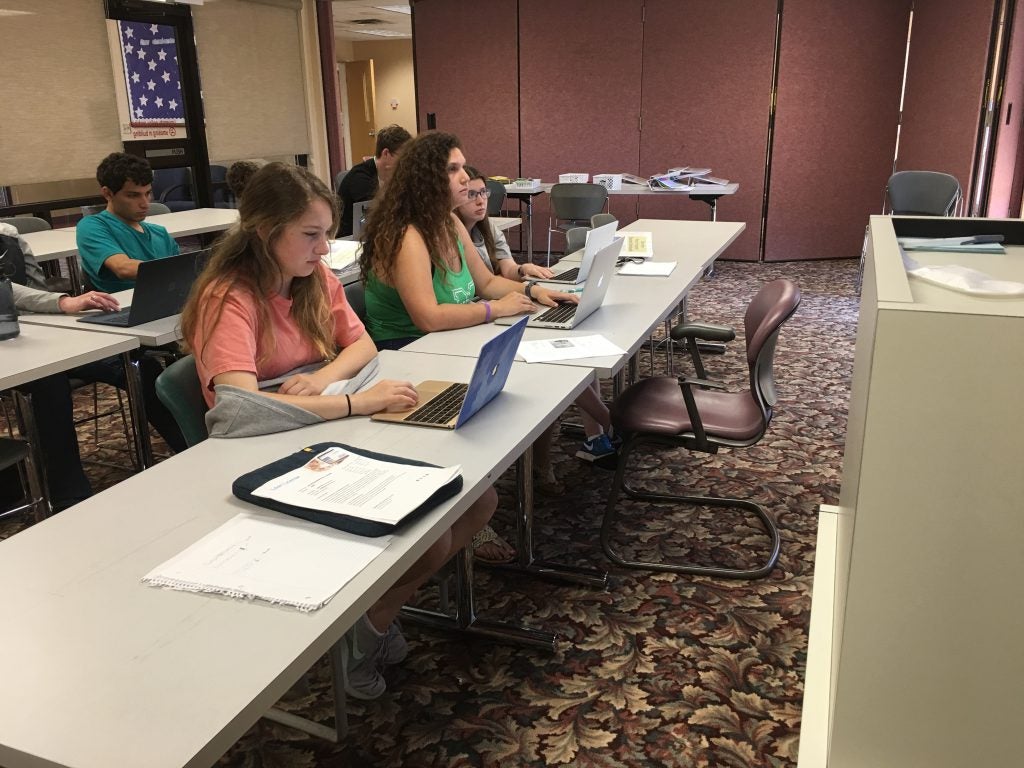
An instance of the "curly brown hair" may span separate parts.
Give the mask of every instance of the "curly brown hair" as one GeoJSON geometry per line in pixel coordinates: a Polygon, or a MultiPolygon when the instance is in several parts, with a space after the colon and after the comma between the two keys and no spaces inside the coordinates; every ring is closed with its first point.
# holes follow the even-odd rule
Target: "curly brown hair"
{"type": "Polygon", "coordinates": [[[419,135],[403,146],[391,179],[378,195],[363,235],[363,245],[359,263],[362,276],[364,280],[372,273],[385,284],[392,285],[394,265],[407,227],[414,225],[424,239],[434,268],[447,272],[443,254],[451,250],[457,235],[452,218],[452,198],[447,169],[451,151],[462,148],[459,139],[453,134],[431,131],[419,135]]]}
{"type": "MultiPolygon", "coordinates": [[[[183,346],[188,352],[200,328],[206,340],[221,318],[227,293],[239,289],[252,294],[258,315],[260,359],[265,360],[274,343],[265,297],[277,291],[282,281],[281,269],[273,253],[274,244],[286,226],[303,215],[313,200],[321,199],[331,208],[332,226],[329,236],[333,237],[339,222],[339,209],[336,196],[320,179],[304,168],[279,162],[264,165],[248,181],[240,201],[239,220],[214,246],[209,262],[193,286],[181,318],[183,346]]],[[[334,327],[329,301],[329,291],[322,270],[316,269],[308,277],[295,277],[291,283],[292,315],[303,334],[326,360],[335,356],[334,327]]],[[[203,350],[190,350],[201,357],[203,350]]]]}

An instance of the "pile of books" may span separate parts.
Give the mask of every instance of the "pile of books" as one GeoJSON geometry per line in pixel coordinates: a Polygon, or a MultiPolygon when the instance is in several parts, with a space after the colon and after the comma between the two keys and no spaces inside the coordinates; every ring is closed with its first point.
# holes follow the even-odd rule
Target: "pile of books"
{"type": "Polygon", "coordinates": [[[652,190],[659,191],[692,191],[697,185],[708,185],[723,186],[729,183],[727,179],[711,176],[711,169],[685,166],[669,169],[664,173],[651,176],[647,183],[652,190]]]}

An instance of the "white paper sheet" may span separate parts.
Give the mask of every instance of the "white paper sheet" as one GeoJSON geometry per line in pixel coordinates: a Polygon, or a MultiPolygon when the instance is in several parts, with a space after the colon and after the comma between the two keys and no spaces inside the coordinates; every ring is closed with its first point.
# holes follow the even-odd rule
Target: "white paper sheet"
{"type": "Polygon", "coordinates": [[[618,275],[635,276],[669,276],[676,266],[676,262],[666,261],[646,261],[642,263],[626,262],[618,271],[618,275]]]}
{"type": "Polygon", "coordinates": [[[520,342],[517,354],[529,363],[619,355],[623,355],[625,351],[601,335],[589,335],[520,342]]]}
{"type": "Polygon", "coordinates": [[[372,562],[390,544],[391,536],[373,538],[361,537],[303,520],[270,513],[257,514],[242,512],[144,576],[143,583],[183,591],[220,594],[249,599],[258,599],[307,611],[321,608],[349,581],[372,562]]]}
{"type": "Polygon", "coordinates": [[[361,250],[361,243],[356,240],[332,240],[330,243],[330,252],[325,258],[330,269],[334,271],[343,271],[354,263],[358,257],[361,250]]]}
{"type": "Polygon", "coordinates": [[[423,467],[380,461],[349,452],[339,447],[331,447],[318,454],[303,466],[265,483],[253,491],[253,495],[275,500],[295,506],[396,525],[438,490],[461,472],[461,466],[441,467],[423,467]]]}
{"type": "Polygon", "coordinates": [[[939,266],[930,266],[922,265],[901,251],[905,269],[909,275],[937,286],[980,297],[1018,299],[1024,297],[1024,283],[996,279],[983,272],[957,265],[939,266]]]}
{"type": "Polygon", "coordinates": [[[640,257],[648,259],[653,257],[653,233],[646,232],[623,231],[615,234],[623,238],[623,243],[619,256],[620,258],[631,257],[640,257]]]}

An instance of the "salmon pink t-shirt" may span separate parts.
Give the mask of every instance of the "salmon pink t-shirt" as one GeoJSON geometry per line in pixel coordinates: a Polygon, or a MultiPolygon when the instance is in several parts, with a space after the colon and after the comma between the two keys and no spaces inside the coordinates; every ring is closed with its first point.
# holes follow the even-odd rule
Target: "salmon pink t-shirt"
{"type": "MultiPolygon", "coordinates": [[[[199,328],[195,338],[189,340],[196,360],[196,366],[207,405],[212,407],[214,401],[213,378],[223,373],[237,371],[253,373],[259,381],[275,378],[298,367],[317,362],[322,359],[311,342],[304,337],[291,315],[292,301],[277,294],[264,299],[272,330],[272,347],[263,361],[257,362],[266,351],[259,347],[261,338],[255,297],[246,290],[232,290],[227,293],[219,320],[211,333],[207,336],[204,328],[199,328]]],[[[363,335],[365,327],[346,300],[343,286],[325,265],[321,265],[328,289],[336,343],[341,349],[351,345],[363,335]]],[[[203,301],[218,302],[220,292],[210,291],[203,301]]]]}

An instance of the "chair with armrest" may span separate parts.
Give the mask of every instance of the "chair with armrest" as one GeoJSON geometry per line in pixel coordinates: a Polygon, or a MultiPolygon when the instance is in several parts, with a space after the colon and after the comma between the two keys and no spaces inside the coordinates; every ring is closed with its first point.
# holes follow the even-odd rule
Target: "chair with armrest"
{"type": "Polygon", "coordinates": [[[949,216],[953,215],[962,196],[961,187],[956,177],[945,173],[929,171],[902,171],[894,174],[888,179],[887,192],[892,215],[903,215],[949,216]]]}
{"type": "Polygon", "coordinates": [[[595,229],[606,224],[617,221],[617,218],[614,214],[603,212],[591,216],[590,223],[590,227],[595,229]]]}
{"type": "Polygon", "coordinates": [[[551,210],[548,231],[547,264],[550,265],[551,249],[551,235],[556,232],[564,233],[577,226],[589,226],[591,217],[601,212],[607,199],[608,191],[603,185],[589,183],[558,183],[553,186],[549,194],[551,210]]]}
{"type": "MultiPolygon", "coordinates": [[[[747,499],[653,493],[628,486],[624,475],[632,453],[643,443],[715,454],[719,449],[753,446],[766,434],[777,398],[773,374],[774,353],[779,330],[798,308],[802,296],[796,284],[780,278],[763,286],[749,304],[744,317],[749,389],[738,392],[725,392],[721,384],[701,378],[655,377],[641,380],[624,391],[611,405],[611,420],[616,431],[624,437],[602,523],[601,542],[606,556],[618,565],[631,568],[742,579],[762,578],[774,568],[780,552],[780,534],[766,507],[747,499]],[[631,559],[620,553],[613,541],[621,491],[630,498],[651,502],[739,508],[755,514],[770,539],[767,557],[758,565],[750,568],[631,559]]],[[[732,330],[691,323],[673,328],[673,338],[729,340],[732,330]]],[[[737,519],[737,526],[747,525],[737,519]]]]}
{"type": "Polygon", "coordinates": [[[208,435],[205,420],[207,408],[196,369],[194,356],[190,354],[178,359],[165,368],[155,380],[156,395],[172,414],[189,448],[207,439],[208,435]]]}
{"type": "Polygon", "coordinates": [[[196,209],[196,205],[193,193],[192,175],[189,167],[158,169],[153,171],[153,196],[156,201],[168,206],[173,212],[196,209]]]}
{"type": "Polygon", "coordinates": [[[501,214],[506,196],[506,190],[504,184],[492,179],[485,179],[486,188],[489,190],[487,213],[488,216],[497,216],[501,214]]]}

